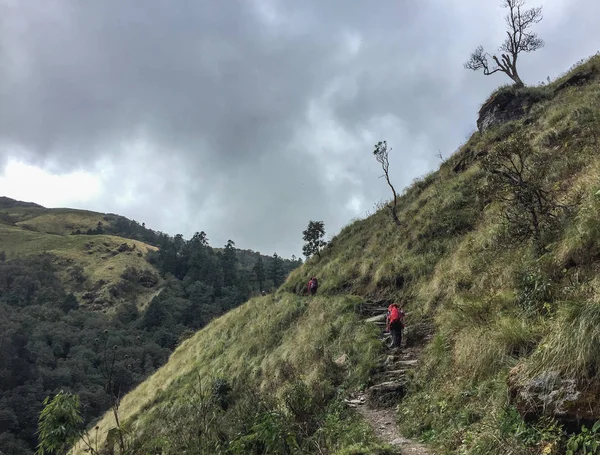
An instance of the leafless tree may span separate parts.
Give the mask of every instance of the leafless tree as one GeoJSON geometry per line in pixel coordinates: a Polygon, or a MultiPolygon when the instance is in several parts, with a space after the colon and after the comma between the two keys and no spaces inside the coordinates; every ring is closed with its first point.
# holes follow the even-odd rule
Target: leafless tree
{"type": "Polygon", "coordinates": [[[542,7],[536,7],[522,12],[526,0],[504,0],[502,7],[510,9],[505,18],[508,28],[506,32],[507,36],[504,42],[498,49],[501,53],[499,57],[495,54],[491,55],[485,52],[483,46],[479,46],[471,55],[470,60],[464,64],[465,68],[477,71],[483,69],[484,75],[489,75],[502,71],[514,81],[516,88],[525,86],[517,71],[517,62],[520,52],[531,52],[544,47],[544,41],[536,36],[538,35],[530,31],[533,24],[539,23],[542,19],[542,7]],[[487,58],[491,58],[492,64],[487,58]]]}
{"type": "Polygon", "coordinates": [[[390,207],[393,219],[396,225],[400,227],[400,221],[397,215],[397,194],[390,180],[389,175],[389,153],[392,149],[387,147],[387,141],[379,141],[375,146],[373,153],[377,161],[381,164],[384,174],[382,177],[385,177],[387,182],[391,189],[393,193],[393,203],[392,207],[390,207]]]}

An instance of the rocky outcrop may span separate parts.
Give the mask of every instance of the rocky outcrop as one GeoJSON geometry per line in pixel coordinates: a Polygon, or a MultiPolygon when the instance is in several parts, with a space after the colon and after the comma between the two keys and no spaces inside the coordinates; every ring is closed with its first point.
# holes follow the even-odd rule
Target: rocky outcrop
{"type": "Polygon", "coordinates": [[[578,86],[584,85],[590,82],[595,76],[595,72],[593,68],[589,68],[579,72],[572,75],[558,85],[555,89],[555,93],[563,90],[569,87],[578,86]]]}
{"type": "Polygon", "coordinates": [[[480,108],[477,124],[478,129],[482,134],[490,128],[498,126],[510,121],[517,120],[526,115],[531,107],[535,102],[539,101],[539,97],[525,90],[516,91],[508,90],[502,90],[492,95],[488,101],[480,108]]]}
{"type": "Polygon", "coordinates": [[[517,410],[525,420],[530,420],[544,416],[552,417],[567,425],[583,422],[591,422],[600,419],[600,398],[598,384],[585,384],[573,378],[565,378],[555,371],[549,371],[525,381],[521,380],[520,367],[515,367],[509,374],[508,383],[511,400],[517,410]]]}

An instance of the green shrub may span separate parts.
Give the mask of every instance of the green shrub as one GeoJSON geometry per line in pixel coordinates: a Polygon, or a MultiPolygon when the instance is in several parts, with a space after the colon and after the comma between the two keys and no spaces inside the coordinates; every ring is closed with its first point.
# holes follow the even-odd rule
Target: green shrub
{"type": "Polygon", "coordinates": [[[572,435],[567,442],[567,446],[566,455],[600,455],[600,420],[593,425],[590,431],[586,426],[582,426],[580,434],[572,435]]]}

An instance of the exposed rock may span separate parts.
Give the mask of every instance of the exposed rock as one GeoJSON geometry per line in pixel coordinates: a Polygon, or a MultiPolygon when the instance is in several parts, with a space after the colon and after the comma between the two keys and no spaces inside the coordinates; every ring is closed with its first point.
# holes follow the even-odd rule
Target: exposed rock
{"type": "Polygon", "coordinates": [[[345,354],[343,354],[333,362],[339,366],[345,366],[348,362],[349,359],[347,355],[345,354]]]}
{"type": "Polygon", "coordinates": [[[130,246],[126,243],[122,243],[117,249],[118,252],[126,252],[135,250],[135,244],[134,244],[131,246],[130,246]]]}
{"type": "Polygon", "coordinates": [[[520,91],[516,92],[505,90],[492,95],[488,101],[480,108],[477,126],[480,132],[483,133],[490,128],[498,126],[510,121],[517,120],[526,115],[530,108],[538,99],[532,94],[526,91],[520,91]]]}
{"type": "Polygon", "coordinates": [[[594,71],[590,67],[590,69],[576,73],[571,76],[560,84],[555,88],[555,93],[563,90],[569,87],[585,85],[587,83],[594,77],[594,71]]]}
{"type": "Polygon", "coordinates": [[[583,421],[594,421],[600,418],[600,397],[598,393],[598,385],[584,384],[573,378],[565,378],[555,371],[549,371],[527,381],[520,381],[520,367],[517,366],[511,370],[508,381],[511,400],[522,417],[526,420],[531,420],[543,416],[553,417],[566,424],[577,423],[583,421]]]}
{"type": "Polygon", "coordinates": [[[388,355],[385,360],[384,363],[385,367],[390,366],[396,363],[400,359],[398,356],[392,355],[388,355]]]}
{"type": "Polygon", "coordinates": [[[367,402],[370,406],[387,407],[394,406],[406,394],[407,386],[406,380],[387,381],[370,387],[367,391],[367,402]]]}

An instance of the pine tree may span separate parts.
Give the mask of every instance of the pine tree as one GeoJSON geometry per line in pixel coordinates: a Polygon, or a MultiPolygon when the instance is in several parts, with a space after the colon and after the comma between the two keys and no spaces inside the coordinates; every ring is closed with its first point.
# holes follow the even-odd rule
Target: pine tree
{"type": "Polygon", "coordinates": [[[264,282],[265,282],[266,276],[263,262],[261,257],[259,255],[259,257],[255,264],[253,268],[253,271],[254,277],[259,286],[259,290],[262,291],[264,282]]]}
{"type": "Polygon", "coordinates": [[[275,287],[279,287],[283,282],[285,278],[285,272],[283,266],[283,261],[281,257],[274,253],[271,265],[270,275],[275,287]]]}

